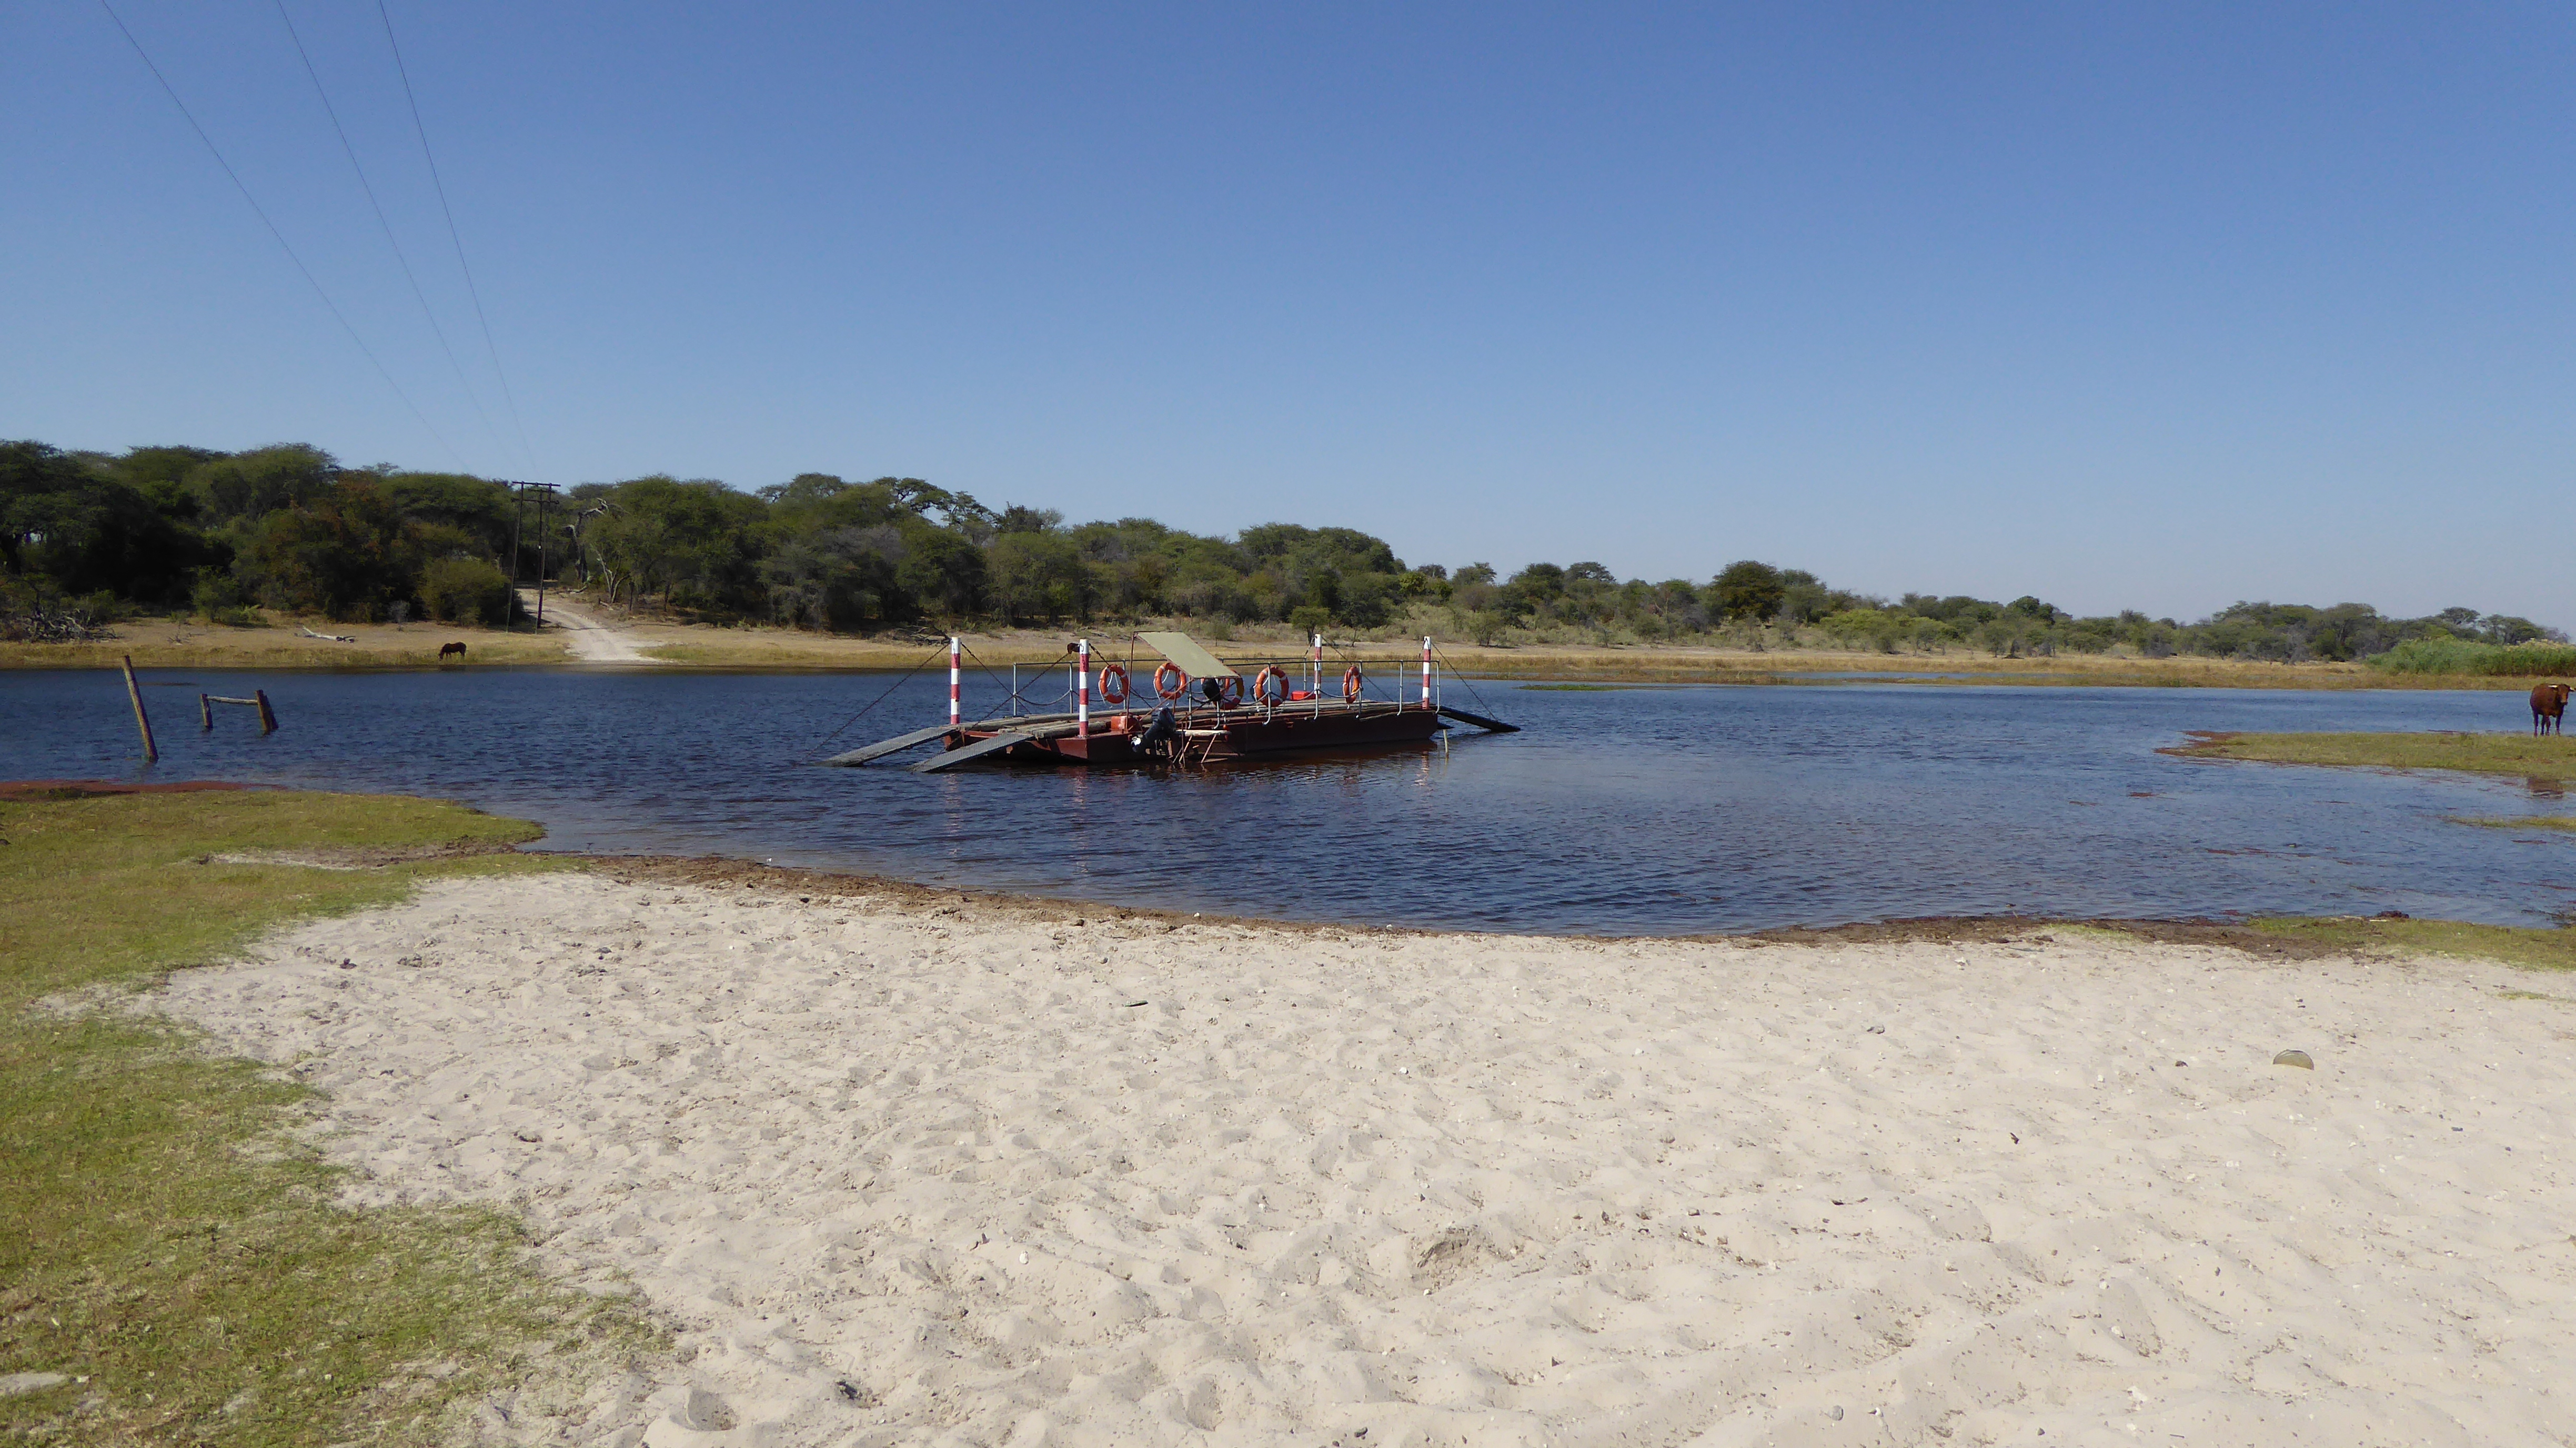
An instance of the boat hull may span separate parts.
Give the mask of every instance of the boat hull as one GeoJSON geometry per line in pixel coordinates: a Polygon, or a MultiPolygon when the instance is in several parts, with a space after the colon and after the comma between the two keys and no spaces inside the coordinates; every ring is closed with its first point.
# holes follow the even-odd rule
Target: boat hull
{"type": "MultiPolygon", "coordinates": [[[[1433,708],[1381,703],[1352,705],[1337,702],[1320,706],[1292,705],[1269,711],[1252,708],[1218,711],[1205,708],[1175,717],[1181,731],[1177,741],[1188,763],[1217,762],[1317,751],[1418,746],[1448,727],[1433,708]]],[[[998,762],[1096,767],[1142,767],[1171,761],[1171,755],[1146,752],[1136,746],[1151,717],[1147,711],[1096,715],[1091,733],[1025,741],[987,757],[998,762]]],[[[953,750],[994,736],[999,730],[967,728],[950,733],[946,746],[953,750]]]]}

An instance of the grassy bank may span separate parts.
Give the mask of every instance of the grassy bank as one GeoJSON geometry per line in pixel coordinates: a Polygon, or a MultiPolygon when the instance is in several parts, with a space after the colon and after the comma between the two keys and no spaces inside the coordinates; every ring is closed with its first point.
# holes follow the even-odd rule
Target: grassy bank
{"type": "Polygon", "coordinates": [[[129,654],[138,668],[233,668],[278,669],[390,668],[435,666],[443,643],[466,643],[465,665],[563,663],[570,656],[559,632],[540,633],[432,623],[358,625],[279,617],[260,627],[233,627],[180,619],[135,620],[117,625],[113,639],[82,643],[0,642],[0,668],[115,668],[129,654]],[[305,627],[340,638],[314,638],[304,632],[305,627]]]}
{"type": "Polygon", "coordinates": [[[2428,955],[2492,960],[2527,969],[2555,971],[2576,970],[2576,930],[2491,926],[2432,920],[2396,919],[2304,918],[2257,921],[2255,930],[2283,940],[2340,951],[2428,955]]]}
{"type": "Polygon", "coordinates": [[[519,1232],[506,1216],[477,1210],[343,1210],[330,1204],[336,1174],[283,1134],[305,1092],[246,1062],[209,1059],[183,1031],[100,1007],[68,1014],[36,1003],[82,987],[114,994],[175,967],[222,958],[261,931],[296,918],[389,903],[438,873],[541,868],[541,862],[480,852],[537,833],[531,826],[425,800],[233,791],[0,803],[0,1109],[0,1373],[55,1372],[72,1381],[0,1400],[0,1436],[61,1444],[198,1443],[269,1445],[427,1441],[445,1404],[511,1379],[536,1355],[567,1344],[613,1352],[643,1336],[623,1311],[544,1284],[523,1261],[519,1232]],[[318,852],[351,869],[226,859],[318,852]]]}
{"type": "MultiPolygon", "coordinates": [[[[2221,688],[2346,689],[2372,688],[2517,690],[2529,682],[2493,673],[2380,668],[2339,662],[2286,663],[2193,657],[2148,658],[2119,654],[2000,658],[1968,646],[1945,652],[1898,652],[1792,645],[1527,643],[1488,647],[1446,636],[1433,629],[1446,664],[1479,677],[1619,683],[1791,683],[1817,675],[1884,674],[1936,683],[2221,688]]],[[[144,668],[229,667],[280,669],[424,666],[450,639],[468,644],[467,664],[573,664],[562,631],[516,632],[432,624],[350,625],[280,618],[271,627],[244,629],[168,620],[121,623],[116,640],[86,644],[0,643],[0,667],[113,667],[124,653],[144,668]],[[354,636],[354,643],[315,639],[301,632],[306,623],[321,632],[354,636]]],[[[929,625],[868,636],[835,635],[762,625],[714,625],[635,616],[567,592],[563,603],[588,610],[659,662],[689,667],[744,670],[898,670],[938,663],[945,636],[929,625]]],[[[1301,657],[1304,639],[1285,625],[1247,625],[1218,630],[1198,620],[990,629],[965,634],[970,670],[1061,666],[1072,639],[1087,632],[1101,661],[1126,658],[1138,627],[1176,627],[1195,633],[1230,661],[1301,657]]],[[[1367,657],[1415,658],[1420,634],[1389,631],[1352,648],[1367,657]]]]}
{"type": "Polygon", "coordinates": [[[2216,733],[2194,736],[2192,742],[2165,751],[2177,756],[2334,766],[2453,770],[2551,780],[2576,779],[2576,737],[2536,736],[2525,734],[2391,733],[2216,733]]]}

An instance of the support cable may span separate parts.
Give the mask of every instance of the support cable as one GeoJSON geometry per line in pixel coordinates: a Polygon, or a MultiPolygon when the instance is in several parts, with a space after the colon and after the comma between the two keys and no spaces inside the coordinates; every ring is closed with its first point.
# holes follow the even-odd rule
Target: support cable
{"type": "MultiPolygon", "coordinates": [[[[980,659],[969,646],[963,644],[961,638],[961,650],[965,658],[970,659],[990,679],[1012,697],[1019,697],[1012,691],[1009,682],[991,666],[980,659]]],[[[1068,647],[1042,667],[1051,668],[1074,650],[1068,647]]]]}
{"type": "Polygon", "coordinates": [[[324,86],[282,0],[275,0],[276,8],[375,217],[431,329],[486,433],[499,442],[499,434],[485,411],[413,271],[324,86]]]}
{"type": "Polygon", "coordinates": [[[1444,670],[1475,698],[1480,708],[1490,717],[1500,718],[1499,711],[1482,699],[1481,695],[1459,670],[1447,660],[1445,654],[1434,644],[1434,656],[1444,670]]]}
{"type": "Polygon", "coordinates": [[[831,742],[864,717],[911,678],[947,651],[943,645],[908,670],[887,689],[825,737],[817,747],[831,742]]]}
{"type": "Polygon", "coordinates": [[[514,429],[533,468],[538,463],[528,438],[489,327],[488,318],[473,279],[429,141],[384,0],[376,0],[380,18],[401,79],[412,118],[455,251],[514,429]]]}
{"type": "Polygon", "coordinates": [[[180,113],[318,298],[399,399],[461,469],[471,469],[462,456],[410,398],[310,270],[154,62],[142,44],[108,0],[98,1],[180,113]]]}

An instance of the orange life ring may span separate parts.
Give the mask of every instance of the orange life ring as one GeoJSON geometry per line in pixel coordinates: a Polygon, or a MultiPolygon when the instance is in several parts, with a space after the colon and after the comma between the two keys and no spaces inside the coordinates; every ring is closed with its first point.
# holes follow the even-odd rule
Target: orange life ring
{"type": "Polygon", "coordinates": [[[1265,667],[1256,678],[1252,688],[1253,699],[1266,706],[1273,707],[1285,702],[1288,691],[1287,678],[1283,670],[1274,665],[1265,667]]]}
{"type": "Polygon", "coordinates": [[[1356,664],[1347,669],[1343,679],[1343,692],[1346,702],[1358,702],[1362,695],[1364,679],[1362,669],[1356,664]]]}
{"type": "Polygon", "coordinates": [[[1218,692],[1217,703],[1220,708],[1235,708],[1242,702],[1243,680],[1239,674],[1229,674],[1218,679],[1218,692]]]}
{"type": "Polygon", "coordinates": [[[1101,697],[1104,703],[1115,705],[1125,701],[1129,693],[1130,681],[1128,672],[1124,666],[1116,663],[1109,663],[1099,671],[1099,687],[1101,697]]]}
{"type": "Polygon", "coordinates": [[[1186,673],[1175,664],[1166,661],[1157,667],[1153,679],[1156,692],[1161,699],[1168,700],[1178,699],[1186,691],[1188,680],[1186,673]],[[1166,675],[1170,675],[1171,683],[1165,684],[1166,675]]]}

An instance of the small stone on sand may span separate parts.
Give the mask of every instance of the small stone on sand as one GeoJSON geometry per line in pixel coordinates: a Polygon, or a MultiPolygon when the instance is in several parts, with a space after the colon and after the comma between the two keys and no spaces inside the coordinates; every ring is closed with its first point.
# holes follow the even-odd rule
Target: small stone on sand
{"type": "Polygon", "coordinates": [[[2279,1051],[2273,1059],[2273,1065],[2310,1069],[2315,1068],[2311,1058],[2306,1052],[2294,1049],[2279,1051]]]}

